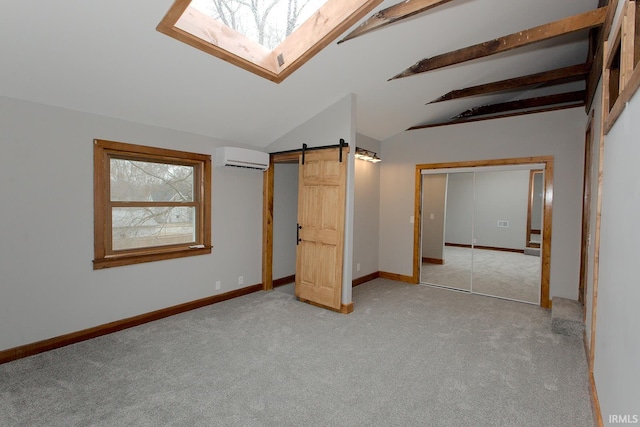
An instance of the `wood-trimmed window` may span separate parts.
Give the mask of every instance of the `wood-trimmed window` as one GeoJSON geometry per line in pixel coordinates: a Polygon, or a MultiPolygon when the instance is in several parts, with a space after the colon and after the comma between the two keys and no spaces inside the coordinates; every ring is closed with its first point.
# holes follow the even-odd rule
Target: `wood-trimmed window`
{"type": "Polygon", "coordinates": [[[100,140],[94,140],[94,253],[93,268],[97,269],[211,253],[211,156],[207,155],[100,140]]]}
{"type": "Polygon", "coordinates": [[[605,116],[604,133],[607,134],[624,109],[627,103],[640,86],[640,1],[629,0],[624,5],[620,19],[611,41],[605,41],[604,48],[605,55],[603,64],[604,68],[603,72],[604,110],[605,116]]]}

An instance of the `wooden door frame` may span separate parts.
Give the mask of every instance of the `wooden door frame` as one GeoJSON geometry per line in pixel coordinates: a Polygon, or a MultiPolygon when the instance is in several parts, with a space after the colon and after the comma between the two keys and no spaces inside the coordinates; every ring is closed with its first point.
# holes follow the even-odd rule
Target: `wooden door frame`
{"type": "Polygon", "coordinates": [[[542,261],[540,306],[544,308],[551,308],[551,302],[549,296],[549,285],[551,253],[552,219],[554,160],[554,156],[540,156],[532,157],[482,160],[442,163],[424,164],[417,164],[415,172],[414,232],[413,253],[413,272],[412,283],[419,283],[420,275],[421,209],[421,195],[422,171],[432,169],[447,169],[492,166],[539,164],[545,164],[545,195],[543,201],[543,215],[542,248],[541,253],[542,261]]]}
{"type": "Polygon", "coordinates": [[[268,291],[273,289],[273,205],[275,166],[276,163],[298,163],[302,150],[290,151],[290,152],[271,154],[269,167],[263,174],[263,196],[262,259],[262,290],[268,291]]]}
{"type": "MultiPolygon", "coordinates": [[[[273,220],[275,163],[293,163],[298,164],[302,150],[292,150],[286,152],[270,154],[270,162],[269,167],[263,174],[263,205],[262,250],[262,290],[269,291],[274,289],[273,278],[273,220]]],[[[339,312],[345,314],[353,313],[354,305],[351,301],[349,304],[342,304],[339,312]]],[[[344,153],[348,153],[350,149],[348,145],[343,145],[344,153]]],[[[328,146],[326,147],[315,147],[311,149],[333,148],[336,146],[328,146]]]]}
{"type": "MultiPolygon", "coordinates": [[[[580,270],[580,276],[578,298],[583,305],[586,303],[586,297],[588,276],[589,254],[590,238],[589,233],[591,214],[590,210],[591,206],[591,179],[592,177],[591,170],[593,162],[593,124],[594,112],[592,111],[587,123],[585,134],[585,141],[583,179],[583,189],[582,224],[581,247],[580,270]]],[[[584,310],[584,320],[586,320],[586,310],[584,310]]]]}

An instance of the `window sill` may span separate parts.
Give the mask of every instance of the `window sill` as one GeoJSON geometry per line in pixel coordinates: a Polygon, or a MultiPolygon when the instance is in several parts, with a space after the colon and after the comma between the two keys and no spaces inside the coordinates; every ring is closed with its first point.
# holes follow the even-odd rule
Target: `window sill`
{"type": "Polygon", "coordinates": [[[96,270],[108,268],[142,263],[162,260],[209,254],[211,253],[212,246],[201,248],[184,248],[176,249],[164,252],[158,252],[139,254],[117,255],[93,260],[93,269],[96,270]]]}

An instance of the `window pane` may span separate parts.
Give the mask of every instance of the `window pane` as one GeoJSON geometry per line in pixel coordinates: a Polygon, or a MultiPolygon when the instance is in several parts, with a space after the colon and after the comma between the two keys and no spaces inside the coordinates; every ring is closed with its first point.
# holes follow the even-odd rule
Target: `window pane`
{"type": "Polygon", "coordinates": [[[249,3],[241,0],[227,0],[222,2],[215,0],[192,0],[190,6],[204,14],[210,16],[258,43],[268,49],[273,51],[278,45],[329,0],[303,0],[294,2],[282,0],[272,0],[263,4],[258,1],[249,3]]]}
{"type": "Polygon", "coordinates": [[[154,201],[189,202],[193,201],[194,177],[194,168],[190,166],[127,160],[110,158],[110,175],[111,201],[154,201]]]}
{"type": "Polygon", "coordinates": [[[120,250],[190,243],[195,243],[195,222],[196,212],[194,207],[164,207],[142,208],[124,208],[112,208],[112,247],[114,251],[120,250]]]}

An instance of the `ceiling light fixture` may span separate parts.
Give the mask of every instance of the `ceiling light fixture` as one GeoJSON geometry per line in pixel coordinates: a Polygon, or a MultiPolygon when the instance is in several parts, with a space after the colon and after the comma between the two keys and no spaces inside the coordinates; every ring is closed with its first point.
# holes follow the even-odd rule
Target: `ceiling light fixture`
{"type": "Polygon", "coordinates": [[[368,161],[373,163],[377,163],[382,161],[381,160],[377,155],[375,152],[364,149],[357,147],[356,148],[356,152],[355,157],[358,159],[368,161]]]}

